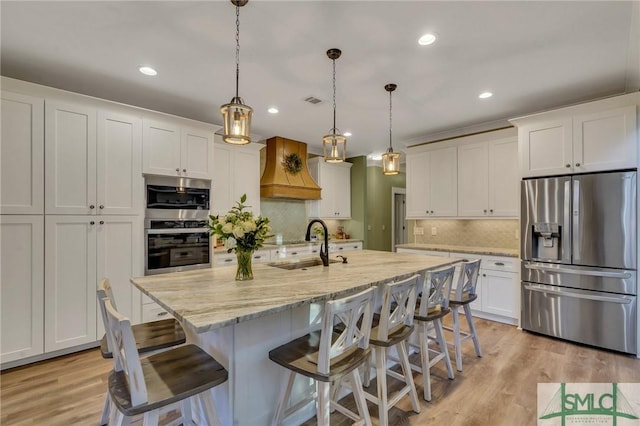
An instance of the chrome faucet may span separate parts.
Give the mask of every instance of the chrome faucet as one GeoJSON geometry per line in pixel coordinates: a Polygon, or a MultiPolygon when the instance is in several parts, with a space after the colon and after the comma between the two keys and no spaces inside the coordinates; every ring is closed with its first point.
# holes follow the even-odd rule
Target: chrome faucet
{"type": "Polygon", "coordinates": [[[310,241],[310,235],[312,226],[314,223],[318,223],[322,225],[324,232],[324,243],[320,249],[320,257],[324,266],[329,266],[329,258],[328,251],[329,253],[328,238],[328,230],[326,224],[322,220],[318,219],[313,219],[308,225],[305,237],[305,241],[310,241]]]}

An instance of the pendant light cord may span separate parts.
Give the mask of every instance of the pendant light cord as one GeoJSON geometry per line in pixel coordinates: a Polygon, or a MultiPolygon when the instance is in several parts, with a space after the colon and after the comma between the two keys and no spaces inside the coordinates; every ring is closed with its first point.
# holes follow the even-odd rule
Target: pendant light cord
{"type": "Polygon", "coordinates": [[[239,5],[236,5],[236,98],[240,97],[239,96],[239,54],[240,50],[239,35],[239,29],[240,23],[239,19],[240,9],[239,5]]]}
{"type": "Polygon", "coordinates": [[[389,91],[389,98],[390,96],[389,103],[389,133],[390,151],[394,150],[392,148],[392,91],[389,91]]]}
{"type": "Polygon", "coordinates": [[[333,64],[333,130],[332,128],[334,136],[335,135],[337,131],[336,126],[336,76],[335,59],[332,60],[333,64]]]}

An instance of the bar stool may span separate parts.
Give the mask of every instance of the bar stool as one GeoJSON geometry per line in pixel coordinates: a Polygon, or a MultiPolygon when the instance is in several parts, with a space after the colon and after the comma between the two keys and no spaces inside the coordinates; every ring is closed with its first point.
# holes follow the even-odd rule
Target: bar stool
{"type": "Polygon", "coordinates": [[[476,289],[480,267],[481,259],[474,260],[462,263],[460,275],[455,291],[451,292],[450,304],[452,313],[453,324],[453,328],[445,327],[446,330],[453,331],[454,337],[453,345],[455,349],[456,363],[456,367],[458,371],[462,372],[462,357],[461,344],[469,339],[473,340],[475,351],[478,357],[482,357],[481,350],[471,311],[470,304],[477,299],[476,289]],[[469,330],[468,332],[460,330],[459,309],[462,306],[469,330]]]}
{"type": "Polygon", "coordinates": [[[361,380],[357,368],[364,363],[370,353],[369,342],[373,313],[373,305],[376,289],[372,287],[360,293],[325,303],[321,329],[310,333],[274,349],[269,352],[269,359],[289,370],[282,387],[280,399],[272,423],[279,426],[283,420],[306,406],[310,402],[316,400],[318,424],[328,426],[332,407],[354,420],[367,425],[371,424],[361,380]],[[296,373],[315,380],[315,392],[290,408],[289,404],[296,373]],[[331,385],[340,386],[347,378],[356,401],[359,415],[340,405],[332,399],[331,385]],[[341,321],[344,326],[342,330],[334,329],[335,320],[341,321]]]}
{"type": "Polygon", "coordinates": [[[183,424],[191,424],[190,412],[191,398],[197,397],[202,408],[203,422],[208,425],[220,425],[215,409],[212,393],[210,389],[225,382],[228,378],[228,371],[213,358],[195,345],[188,344],[164,351],[141,359],[137,351],[130,320],[115,310],[109,298],[104,298],[100,307],[104,306],[104,314],[107,318],[106,331],[110,346],[114,349],[114,368],[109,375],[108,382],[110,399],[117,410],[111,410],[110,424],[129,423],[133,415],[144,414],[143,426],[157,425],[160,410],[172,404],[180,402],[183,408],[188,407],[183,413],[183,424]]]}
{"type": "MultiPolygon", "coordinates": [[[[409,361],[406,341],[414,329],[413,321],[414,317],[418,288],[421,283],[420,275],[415,275],[407,279],[385,284],[380,314],[374,314],[370,342],[374,347],[376,363],[377,385],[377,395],[372,395],[365,391],[365,398],[378,405],[379,415],[379,424],[384,426],[388,425],[388,411],[400,401],[405,395],[409,394],[414,412],[419,413],[420,407],[409,361]],[[387,350],[391,347],[395,347],[398,355],[403,374],[390,370],[387,365],[387,350]],[[405,386],[390,399],[388,395],[387,380],[387,375],[405,382],[405,386]]],[[[369,385],[369,364],[367,361],[365,373],[365,385],[369,385]]]]}
{"type": "Polygon", "coordinates": [[[443,329],[442,318],[450,312],[449,305],[449,299],[455,268],[453,266],[449,268],[428,272],[419,307],[414,318],[418,325],[418,345],[421,356],[421,366],[416,366],[412,364],[412,368],[422,374],[423,381],[424,397],[425,401],[431,401],[431,390],[430,369],[437,363],[444,360],[449,379],[454,379],[454,374],[449,355],[443,329]],[[429,348],[429,340],[435,341],[439,347],[439,351],[429,348]],[[436,333],[435,337],[429,336],[428,329],[431,324],[434,328],[436,333]],[[430,353],[436,356],[431,357],[430,353]]]}
{"type": "MultiPolygon", "coordinates": [[[[137,350],[139,354],[145,354],[183,344],[186,342],[185,334],[179,322],[173,318],[133,325],[132,326],[133,334],[137,350]]],[[[102,317],[105,330],[107,329],[107,319],[102,305],[104,298],[108,298],[116,311],[117,307],[109,280],[105,278],[99,283],[97,291],[97,296],[103,318],[102,317]]],[[[100,351],[103,358],[108,359],[113,358],[112,350],[108,342],[106,332],[100,343],[100,351]]],[[[101,425],[106,425],[108,421],[110,403],[108,391],[105,396],[105,401],[101,419],[101,425]]]]}

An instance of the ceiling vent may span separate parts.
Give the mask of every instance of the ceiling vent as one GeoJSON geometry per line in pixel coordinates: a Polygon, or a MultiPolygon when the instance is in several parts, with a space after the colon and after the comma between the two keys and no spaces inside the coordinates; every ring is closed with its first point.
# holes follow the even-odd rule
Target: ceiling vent
{"type": "Polygon", "coordinates": [[[309,96],[304,99],[304,101],[309,103],[315,105],[319,104],[323,102],[322,100],[317,98],[313,96],[309,96]]]}

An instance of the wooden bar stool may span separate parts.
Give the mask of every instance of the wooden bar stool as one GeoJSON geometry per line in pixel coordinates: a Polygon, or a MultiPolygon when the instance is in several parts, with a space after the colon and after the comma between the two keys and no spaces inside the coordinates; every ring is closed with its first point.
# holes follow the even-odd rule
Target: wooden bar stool
{"type": "Polygon", "coordinates": [[[421,356],[421,367],[412,365],[413,369],[421,373],[423,378],[424,400],[431,401],[431,390],[430,369],[437,363],[444,360],[448,374],[449,379],[454,379],[454,374],[449,355],[443,329],[442,318],[450,312],[449,306],[449,299],[455,268],[452,267],[435,271],[430,271],[427,276],[419,306],[414,318],[418,326],[418,344],[421,356]],[[435,341],[439,347],[439,351],[429,348],[429,340],[435,341]],[[431,324],[434,328],[436,334],[434,338],[428,334],[428,329],[431,324]]]}
{"type": "Polygon", "coordinates": [[[331,407],[361,424],[371,425],[362,384],[357,368],[364,363],[370,353],[369,342],[373,313],[373,306],[376,288],[371,288],[357,294],[340,299],[326,302],[324,309],[321,329],[308,334],[269,351],[269,359],[289,370],[282,387],[280,399],[276,409],[272,424],[279,425],[288,417],[304,407],[311,401],[316,401],[318,425],[329,425],[331,407]],[[356,401],[359,416],[331,399],[331,395],[339,392],[331,392],[331,384],[342,385],[343,380],[348,380],[356,401]],[[289,408],[289,404],[296,373],[315,380],[315,390],[303,400],[289,408]],[[334,325],[339,320],[344,326],[341,330],[335,329],[334,325]]]}
{"type": "Polygon", "coordinates": [[[111,409],[110,424],[130,423],[132,417],[139,414],[144,414],[143,426],[157,425],[160,409],[175,403],[182,403],[183,411],[183,424],[191,424],[190,411],[192,397],[198,397],[202,410],[204,425],[220,425],[215,409],[212,393],[210,389],[225,382],[228,377],[227,370],[213,358],[197,346],[189,344],[170,349],[141,359],[137,351],[130,321],[115,310],[109,299],[105,298],[102,304],[107,321],[107,336],[114,355],[114,368],[109,375],[108,382],[110,399],[117,410],[111,409]]]}
{"type": "Polygon", "coordinates": [[[456,363],[456,367],[458,371],[462,372],[462,354],[461,347],[462,343],[469,339],[473,340],[475,351],[478,357],[482,357],[481,350],[471,311],[470,304],[477,299],[476,289],[481,260],[480,258],[475,260],[462,263],[460,275],[456,288],[451,293],[450,303],[452,314],[453,324],[453,328],[446,327],[445,329],[449,331],[453,331],[454,337],[453,345],[455,349],[456,363]],[[465,332],[460,329],[459,309],[462,305],[469,331],[465,332]]]}
{"type": "MultiPolygon", "coordinates": [[[[371,395],[365,391],[365,397],[378,405],[379,415],[379,424],[384,426],[388,425],[388,411],[400,401],[405,395],[409,394],[414,412],[419,413],[420,407],[409,361],[406,341],[414,329],[413,321],[418,290],[418,286],[422,284],[420,275],[415,275],[407,279],[385,285],[383,291],[383,298],[380,314],[374,314],[370,342],[374,347],[376,363],[377,387],[377,395],[371,395]],[[387,365],[387,350],[391,347],[395,347],[398,355],[403,374],[390,370],[387,365]],[[388,397],[387,375],[404,382],[404,387],[391,398],[388,397]]],[[[368,385],[369,379],[369,363],[367,362],[365,374],[365,384],[368,385]]]]}
{"type": "MultiPolygon", "coordinates": [[[[183,329],[178,321],[172,318],[140,324],[132,325],[132,330],[138,353],[141,354],[149,353],[183,344],[186,342],[185,334],[183,329]]],[[[107,329],[107,319],[102,305],[105,298],[109,299],[113,307],[117,310],[116,302],[113,296],[113,292],[108,279],[104,279],[98,284],[97,297],[99,303],[105,330],[107,329]]],[[[106,333],[101,340],[100,347],[100,351],[103,358],[108,359],[113,358],[112,350],[106,333]]],[[[101,425],[106,425],[109,417],[109,408],[110,404],[109,393],[107,392],[101,419],[101,425]]]]}

